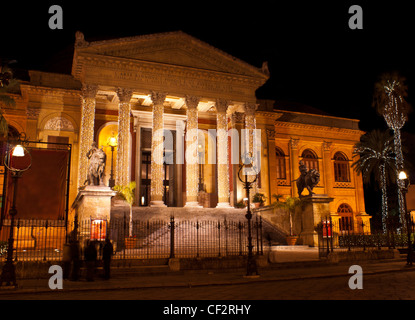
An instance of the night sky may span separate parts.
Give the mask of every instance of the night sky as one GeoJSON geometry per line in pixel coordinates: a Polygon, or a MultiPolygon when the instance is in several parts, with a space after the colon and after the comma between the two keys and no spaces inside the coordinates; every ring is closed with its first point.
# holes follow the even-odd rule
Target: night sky
{"type": "MultiPolygon", "coordinates": [[[[367,131],[386,128],[384,120],[371,107],[374,83],[383,72],[396,71],[407,78],[409,93],[408,101],[414,106],[415,75],[414,14],[409,1],[290,1],[172,1],[82,1],[34,1],[30,4],[8,1],[0,5],[1,24],[0,57],[18,61],[15,67],[70,73],[75,33],[78,29],[84,33],[86,41],[99,40],[181,30],[257,67],[261,67],[263,61],[268,61],[271,78],[257,93],[257,98],[289,101],[304,104],[337,116],[359,119],[361,129],[367,131]],[[61,5],[63,12],[63,30],[50,30],[48,26],[50,5],[61,5]],[[347,24],[351,16],[348,12],[350,5],[360,5],[363,10],[363,30],[351,30],[347,24]]],[[[409,133],[404,136],[410,155],[414,153],[411,149],[415,127],[412,113],[403,131],[409,133]]]]}

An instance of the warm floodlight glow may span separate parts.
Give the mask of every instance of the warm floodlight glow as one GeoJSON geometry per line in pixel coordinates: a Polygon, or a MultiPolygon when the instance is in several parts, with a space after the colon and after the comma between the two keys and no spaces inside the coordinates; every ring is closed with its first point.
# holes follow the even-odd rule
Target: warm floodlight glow
{"type": "Polygon", "coordinates": [[[25,156],[24,151],[24,147],[23,149],[22,145],[17,145],[13,150],[12,156],[17,157],[23,157],[25,156]]]}

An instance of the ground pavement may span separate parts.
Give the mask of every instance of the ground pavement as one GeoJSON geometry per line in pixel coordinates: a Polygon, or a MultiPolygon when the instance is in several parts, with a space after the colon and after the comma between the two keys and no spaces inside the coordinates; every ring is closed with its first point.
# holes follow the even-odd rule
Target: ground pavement
{"type": "MultiPolygon", "coordinates": [[[[63,280],[63,290],[51,290],[48,284],[50,279],[18,279],[18,288],[14,289],[0,288],[0,300],[19,299],[132,299],[144,300],[149,299],[166,300],[225,299],[261,300],[268,299],[376,299],[393,299],[410,298],[409,294],[398,298],[394,292],[383,289],[381,298],[375,284],[382,282],[389,290],[391,286],[387,280],[395,277],[394,284],[401,283],[404,287],[408,282],[415,283],[415,267],[406,267],[404,258],[363,262],[359,264],[362,269],[365,287],[357,296],[348,286],[348,281],[355,274],[349,270],[352,263],[342,263],[332,264],[319,260],[317,250],[300,249],[294,250],[282,250],[277,253],[275,263],[266,267],[258,268],[259,276],[247,277],[245,268],[222,270],[202,270],[170,271],[168,266],[150,266],[136,267],[129,269],[112,269],[112,278],[104,281],[98,274],[93,282],[86,281],[84,277],[77,281],[63,280]],[[342,293],[336,296],[335,292],[339,287],[342,293]],[[288,295],[281,295],[282,292],[292,292],[288,295]]],[[[396,288],[399,292],[403,292],[400,288],[396,288]]]]}

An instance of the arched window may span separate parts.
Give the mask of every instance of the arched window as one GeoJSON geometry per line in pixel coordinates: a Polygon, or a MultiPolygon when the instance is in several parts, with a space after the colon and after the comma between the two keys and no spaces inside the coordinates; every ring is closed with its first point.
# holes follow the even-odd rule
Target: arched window
{"type": "Polygon", "coordinates": [[[286,173],[285,156],[284,152],[279,148],[276,148],[276,169],[277,179],[286,179],[286,173]]]}
{"type": "Polygon", "coordinates": [[[337,212],[340,216],[339,223],[340,223],[339,228],[339,230],[345,232],[349,232],[353,231],[353,213],[352,209],[349,204],[343,203],[338,207],[337,212]]]}
{"type": "Polygon", "coordinates": [[[338,182],[350,182],[350,176],[349,163],[348,159],[343,153],[339,152],[337,152],[334,156],[334,169],[335,181],[338,182]]]}
{"type": "Polygon", "coordinates": [[[319,171],[318,160],[318,158],[316,154],[310,149],[307,149],[303,151],[302,155],[303,161],[308,170],[315,169],[318,171],[319,171]]]}

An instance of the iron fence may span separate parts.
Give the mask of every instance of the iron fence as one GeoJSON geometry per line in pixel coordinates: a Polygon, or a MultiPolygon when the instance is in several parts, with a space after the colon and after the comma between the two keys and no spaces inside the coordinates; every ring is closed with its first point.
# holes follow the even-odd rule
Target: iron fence
{"type": "MultiPolygon", "coordinates": [[[[408,245],[408,237],[406,233],[399,232],[395,229],[391,229],[384,233],[376,231],[374,232],[367,232],[371,229],[357,221],[353,221],[351,217],[346,217],[335,221],[331,217],[323,218],[316,228],[318,236],[319,257],[326,257],[330,252],[339,251],[363,251],[370,250],[395,249],[406,250],[408,245]]],[[[412,222],[412,229],[414,225],[412,222]]]]}
{"type": "MultiPolygon", "coordinates": [[[[248,230],[246,221],[212,220],[180,220],[173,217],[169,221],[159,220],[135,220],[131,222],[125,217],[120,219],[102,220],[87,220],[70,223],[66,223],[62,220],[17,220],[14,228],[14,261],[42,261],[51,260],[58,261],[62,259],[64,246],[72,240],[76,240],[80,246],[81,254],[83,258],[83,249],[88,241],[95,241],[98,249],[98,258],[101,259],[101,249],[104,241],[107,237],[112,241],[114,249],[114,259],[148,259],[189,258],[236,256],[248,255],[248,230]]],[[[258,217],[252,221],[252,230],[253,250],[254,254],[263,255],[262,219],[258,217]]],[[[0,260],[4,260],[7,252],[7,242],[10,231],[10,221],[5,220],[0,233],[0,260]]]]}

